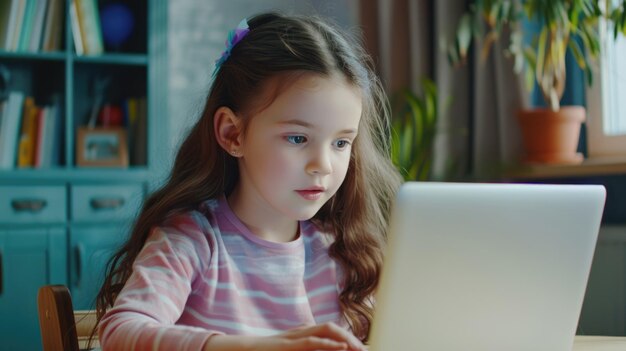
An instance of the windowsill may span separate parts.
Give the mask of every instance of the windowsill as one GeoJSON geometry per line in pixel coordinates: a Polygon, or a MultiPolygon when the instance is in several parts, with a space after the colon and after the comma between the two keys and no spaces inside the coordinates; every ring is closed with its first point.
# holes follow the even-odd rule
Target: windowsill
{"type": "Polygon", "coordinates": [[[614,156],[610,157],[596,157],[584,160],[582,164],[572,165],[522,165],[504,172],[503,178],[508,179],[523,180],[555,178],[563,178],[580,177],[597,176],[626,174],[626,156],[614,156]]]}

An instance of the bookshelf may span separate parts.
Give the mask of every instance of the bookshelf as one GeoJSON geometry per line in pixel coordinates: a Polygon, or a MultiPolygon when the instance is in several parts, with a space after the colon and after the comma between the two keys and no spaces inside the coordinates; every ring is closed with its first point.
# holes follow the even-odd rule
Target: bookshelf
{"type": "MultiPolygon", "coordinates": [[[[165,31],[160,23],[165,16],[150,12],[149,8],[159,6],[166,9],[166,5],[154,1],[142,2],[128,1],[122,2],[133,16],[133,31],[123,43],[111,47],[100,38],[105,51],[100,54],[78,54],[74,43],[75,31],[71,24],[69,11],[73,3],[96,3],[100,9],[106,10],[108,5],[115,5],[119,1],[75,0],[48,0],[47,12],[60,2],[64,7],[57,20],[64,24],[57,41],[59,46],[56,50],[46,51],[43,40],[38,50],[16,49],[0,50],[0,65],[8,71],[10,76],[5,89],[9,92],[20,92],[23,98],[31,96],[38,107],[53,106],[57,110],[62,128],[56,131],[54,143],[61,153],[48,165],[21,165],[12,159],[0,166],[0,180],[21,179],[24,171],[37,170],[39,174],[58,169],[67,170],[68,178],[85,168],[76,162],[77,128],[86,125],[96,105],[99,113],[104,105],[113,106],[115,111],[122,112],[124,120],[122,127],[126,129],[130,145],[137,154],[135,143],[130,143],[141,134],[141,154],[130,158],[130,163],[120,171],[139,168],[150,168],[149,158],[155,153],[151,149],[149,136],[156,137],[148,122],[158,120],[153,116],[160,111],[151,102],[164,91],[157,86],[149,90],[147,82],[163,80],[166,73],[163,67],[158,67],[159,53],[166,50],[158,42],[165,39],[152,39],[154,29],[150,26],[159,26],[159,30],[165,38],[165,31]],[[142,105],[142,113],[135,125],[130,126],[128,103],[142,105]],[[103,80],[106,87],[98,89],[97,84],[103,80]]],[[[24,3],[27,8],[35,0],[8,0],[3,6],[10,8],[15,3],[24,3]]],[[[19,154],[19,139],[22,135],[18,129],[17,136],[16,150],[9,153],[11,158],[19,154]]],[[[12,21],[4,15],[5,23],[0,24],[4,28],[12,21]]],[[[23,125],[23,116],[18,116],[18,126],[23,125]]],[[[53,16],[39,16],[45,20],[53,16]]],[[[16,22],[32,22],[25,19],[16,22]]],[[[5,125],[0,122],[0,129],[5,125]]],[[[41,27],[47,28],[45,22],[41,27]]]]}
{"type": "MultiPolygon", "coordinates": [[[[158,126],[166,125],[167,67],[167,1],[157,0],[136,1],[132,0],[5,0],[0,2],[0,77],[7,79],[0,86],[0,98],[7,102],[10,95],[21,95],[20,110],[11,148],[10,161],[6,161],[6,113],[1,113],[0,121],[0,251],[0,349],[41,349],[36,307],[37,288],[45,284],[63,284],[69,286],[78,309],[91,308],[106,259],[127,234],[129,226],[145,195],[164,173],[159,164],[165,153],[166,130],[158,126]],[[75,1],[77,8],[83,3],[95,5],[102,36],[103,52],[77,53],[70,11],[75,1]],[[24,101],[30,96],[38,108],[34,110],[36,123],[56,122],[47,128],[36,124],[32,148],[36,150],[32,162],[20,167],[20,143],[23,139],[24,101]],[[132,29],[124,40],[107,40],[103,12],[121,2],[122,14],[131,15],[132,29]],[[126,155],[128,163],[109,166],[101,165],[110,158],[116,159],[121,153],[126,155]],[[14,6],[24,6],[21,20],[15,20],[14,6]],[[27,33],[29,39],[16,39],[8,34],[10,30],[14,33],[27,33]],[[32,28],[26,30],[14,23],[31,23],[32,28]],[[79,140],[79,128],[90,131],[79,140]],[[8,37],[17,42],[17,46],[6,43],[8,37]],[[81,150],[78,145],[91,145],[81,150]],[[48,119],[52,110],[56,117],[48,119]]],[[[120,13],[120,8],[107,14],[109,21],[120,13]]]]}

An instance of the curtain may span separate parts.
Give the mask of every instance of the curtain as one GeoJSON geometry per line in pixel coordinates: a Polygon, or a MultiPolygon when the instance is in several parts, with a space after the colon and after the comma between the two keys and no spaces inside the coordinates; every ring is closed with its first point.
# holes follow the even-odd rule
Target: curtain
{"type": "Polygon", "coordinates": [[[367,48],[373,57],[388,93],[391,95],[403,88],[409,88],[418,92],[421,78],[429,78],[436,83],[439,93],[438,99],[440,111],[434,147],[432,180],[453,180],[460,179],[487,180],[495,178],[505,166],[518,162],[521,156],[521,137],[514,111],[523,106],[528,106],[528,94],[524,91],[520,76],[513,73],[513,61],[505,56],[502,49],[509,43],[497,42],[486,60],[480,59],[480,50],[475,50],[465,66],[455,68],[450,65],[442,43],[453,39],[459,19],[468,7],[467,0],[370,0],[360,2],[359,15],[367,48]]]}

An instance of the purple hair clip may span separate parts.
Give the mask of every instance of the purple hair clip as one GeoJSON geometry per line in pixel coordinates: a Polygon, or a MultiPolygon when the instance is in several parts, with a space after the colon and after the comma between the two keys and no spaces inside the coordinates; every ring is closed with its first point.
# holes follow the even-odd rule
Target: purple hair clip
{"type": "Polygon", "coordinates": [[[238,25],[234,30],[229,31],[227,39],[225,43],[227,49],[223,52],[218,60],[216,60],[215,67],[212,76],[214,78],[219,70],[221,66],[229,57],[234,46],[242,40],[249,32],[249,27],[246,19],[244,18],[238,25]]]}

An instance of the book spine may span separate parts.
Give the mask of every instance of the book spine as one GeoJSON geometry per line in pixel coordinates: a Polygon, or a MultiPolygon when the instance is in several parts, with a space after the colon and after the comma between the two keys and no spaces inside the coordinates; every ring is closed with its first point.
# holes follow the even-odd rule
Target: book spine
{"type": "Polygon", "coordinates": [[[103,48],[101,28],[98,6],[97,5],[96,0],[76,0],[79,5],[79,17],[81,20],[81,29],[84,36],[86,51],[87,54],[92,55],[98,55],[103,53],[103,48]]]}
{"type": "Polygon", "coordinates": [[[15,51],[18,49],[20,38],[22,25],[24,20],[26,2],[18,0],[17,8],[16,13],[12,36],[9,46],[7,50],[11,51],[15,51]]]}
{"type": "Polygon", "coordinates": [[[32,33],[34,17],[37,4],[36,5],[36,0],[26,0],[25,10],[24,15],[23,23],[22,23],[20,36],[17,48],[18,51],[26,51],[30,43],[30,38],[32,33]]]}
{"type": "Polygon", "coordinates": [[[51,114],[50,112],[51,117],[52,139],[49,143],[52,145],[50,153],[50,164],[53,166],[61,164],[62,144],[62,139],[63,127],[61,113],[61,106],[60,102],[56,101],[52,104],[51,114]]]}
{"type": "Polygon", "coordinates": [[[63,15],[63,6],[64,4],[62,0],[49,0],[49,4],[48,4],[45,22],[45,26],[43,32],[43,39],[41,45],[41,49],[48,52],[58,50],[60,49],[60,42],[62,25],[61,27],[63,15]]]}
{"type": "Polygon", "coordinates": [[[37,109],[34,103],[34,99],[31,97],[26,97],[24,104],[23,119],[22,124],[21,135],[19,140],[18,155],[18,168],[31,167],[33,164],[34,146],[36,134],[36,119],[37,109]]]}
{"type": "Polygon", "coordinates": [[[44,27],[44,23],[48,1],[44,0],[38,0],[35,12],[32,32],[30,38],[30,42],[28,47],[28,51],[35,52],[40,50],[43,31],[44,27]]]}
{"type": "Polygon", "coordinates": [[[72,0],[70,4],[70,10],[69,8],[73,39],[75,47],[76,55],[83,55],[85,52],[84,45],[82,37],[78,15],[76,0],[72,0]]]}
{"type": "Polygon", "coordinates": [[[9,30],[8,26],[12,24],[10,23],[11,19],[11,14],[13,3],[14,2],[10,0],[0,1],[0,49],[5,49],[7,39],[9,30]]]}
{"type": "Polygon", "coordinates": [[[0,145],[0,153],[2,153],[0,168],[6,169],[10,169],[14,167],[16,163],[16,160],[18,137],[20,133],[20,123],[22,116],[22,112],[24,97],[23,93],[17,91],[9,92],[9,95],[7,102],[6,113],[3,119],[3,134],[2,145],[0,145]]]}
{"type": "Polygon", "coordinates": [[[41,167],[48,168],[53,167],[53,156],[56,142],[58,142],[55,135],[56,133],[55,129],[57,124],[56,119],[57,118],[55,105],[51,105],[46,107],[45,118],[46,124],[43,149],[42,147],[41,167]]]}
{"type": "Polygon", "coordinates": [[[46,110],[45,106],[40,108],[37,108],[36,119],[37,126],[36,131],[36,136],[34,144],[34,153],[33,166],[39,169],[42,165],[42,159],[44,151],[46,133],[45,132],[47,127],[46,124],[47,123],[46,116],[46,110]]]}

